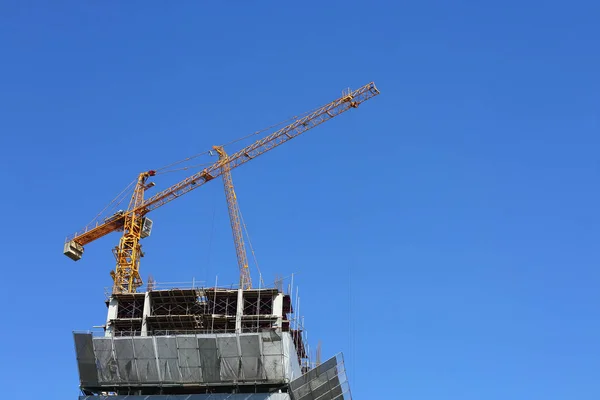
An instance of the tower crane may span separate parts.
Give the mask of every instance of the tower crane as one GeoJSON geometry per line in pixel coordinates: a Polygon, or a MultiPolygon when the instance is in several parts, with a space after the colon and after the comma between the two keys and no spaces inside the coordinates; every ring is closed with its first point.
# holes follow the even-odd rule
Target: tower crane
{"type": "MultiPolygon", "coordinates": [[[[75,261],[81,259],[86,245],[114,231],[123,231],[118,247],[113,250],[116,260],[115,270],[110,272],[113,279],[113,293],[134,293],[143,283],[139,272],[140,260],[142,255],[140,240],[150,235],[152,222],[146,215],[152,211],[201,186],[219,176],[223,175],[227,195],[236,200],[231,183],[230,171],[317,126],[355,107],[379,94],[376,85],[372,82],[354,91],[348,90],[343,96],[296,119],[288,125],[228,156],[220,146],[215,149],[219,152],[219,161],[148,198],[144,199],[145,191],[156,184],[148,180],[157,174],[152,170],[139,173],[127,210],[119,212],[100,223],[91,224],[67,238],[64,247],[64,254],[75,261]]],[[[239,239],[242,244],[239,223],[232,220],[241,275],[241,285],[251,285],[243,246],[238,249],[238,238],[236,228],[240,234],[239,239]]],[[[237,210],[235,203],[228,201],[230,216],[237,210]]]]}

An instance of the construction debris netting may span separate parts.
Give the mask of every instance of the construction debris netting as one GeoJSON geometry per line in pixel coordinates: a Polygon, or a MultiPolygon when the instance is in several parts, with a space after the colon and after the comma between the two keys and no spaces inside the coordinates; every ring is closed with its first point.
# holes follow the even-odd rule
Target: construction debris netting
{"type": "Polygon", "coordinates": [[[78,400],[290,400],[288,393],[257,393],[255,394],[198,394],[176,395],[142,395],[112,396],[80,396],[78,400]]]}
{"type": "Polygon", "coordinates": [[[300,366],[290,333],[262,332],[243,334],[207,334],[141,337],[92,337],[92,333],[74,333],[81,386],[92,388],[111,386],[158,384],[162,385],[191,383],[200,384],[257,382],[262,383],[285,383],[301,376],[300,366]]]}
{"type": "Polygon", "coordinates": [[[302,376],[289,383],[289,386],[293,400],[351,400],[351,395],[349,386],[342,357],[339,355],[332,358],[312,369],[302,376]]]}

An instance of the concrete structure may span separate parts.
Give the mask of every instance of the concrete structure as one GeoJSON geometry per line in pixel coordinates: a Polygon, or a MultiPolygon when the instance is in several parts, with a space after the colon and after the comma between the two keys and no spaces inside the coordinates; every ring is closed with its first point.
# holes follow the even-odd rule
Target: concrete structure
{"type": "Polygon", "coordinates": [[[95,335],[90,332],[79,332],[74,334],[80,378],[81,399],[98,399],[107,394],[109,399],[148,400],[171,399],[205,400],[288,400],[303,400],[350,399],[341,357],[334,357],[316,368],[311,368],[302,334],[302,328],[289,319],[293,314],[290,296],[277,289],[254,289],[192,288],[184,289],[152,290],[140,293],[111,295],[107,302],[108,311],[104,333],[95,335]]]}

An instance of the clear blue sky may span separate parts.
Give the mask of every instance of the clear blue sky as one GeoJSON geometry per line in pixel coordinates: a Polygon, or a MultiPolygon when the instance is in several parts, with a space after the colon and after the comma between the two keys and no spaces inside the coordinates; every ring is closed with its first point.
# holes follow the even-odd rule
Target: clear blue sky
{"type": "MultiPolygon", "coordinates": [[[[103,288],[109,285],[117,234],[88,245],[84,259],[75,264],[61,254],[64,236],[82,227],[140,171],[161,166],[260,129],[338,97],[343,89],[375,81],[382,95],[233,172],[238,195],[265,280],[296,273],[311,341],[322,340],[324,357],[343,350],[355,399],[468,400],[600,399],[600,322],[599,113],[600,101],[599,2],[589,1],[240,2],[54,1],[2,1],[0,5],[0,154],[4,232],[2,236],[3,306],[1,368],[3,399],[31,399],[37,386],[55,399],[75,399],[78,382],[71,332],[104,323],[103,288]]],[[[214,280],[235,282],[236,265],[221,182],[214,182],[154,212],[154,235],[146,240],[142,276],[152,273],[158,281],[214,280]]],[[[156,186],[165,187],[178,177],[166,176],[156,186]]]]}

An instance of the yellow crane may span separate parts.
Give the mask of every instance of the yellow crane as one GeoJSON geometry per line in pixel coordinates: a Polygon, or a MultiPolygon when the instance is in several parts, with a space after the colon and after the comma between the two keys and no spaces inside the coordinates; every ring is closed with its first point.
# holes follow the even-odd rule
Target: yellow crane
{"type": "Polygon", "coordinates": [[[201,171],[192,175],[148,198],[144,198],[145,191],[155,184],[148,180],[157,173],[153,170],[145,171],[138,175],[128,209],[87,227],[67,238],[64,247],[64,254],[76,261],[81,259],[86,245],[114,231],[123,231],[119,244],[114,250],[116,261],[116,269],[110,273],[113,279],[113,293],[132,293],[143,284],[139,271],[140,259],[143,255],[140,240],[149,236],[153,221],[146,217],[148,213],[197,188],[219,176],[223,176],[240,271],[240,284],[247,287],[251,285],[239,221],[239,213],[231,179],[230,171],[313,128],[351,109],[356,108],[363,102],[379,94],[376,85],[372,82],[356,90],[345,92],[343,96],[296,119],[288,125],[228,156],[220,145],[215,148],[219,154],[219,160],[201,171]]]}

